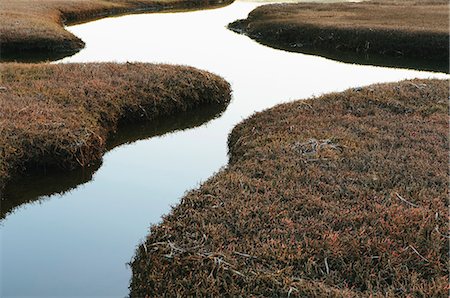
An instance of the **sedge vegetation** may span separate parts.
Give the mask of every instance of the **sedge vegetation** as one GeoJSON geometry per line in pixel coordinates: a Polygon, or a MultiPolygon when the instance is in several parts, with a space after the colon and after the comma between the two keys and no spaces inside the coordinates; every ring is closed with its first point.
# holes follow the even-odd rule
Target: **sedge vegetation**
{"type": "Polygon", "coordinates": [[[197,189],[189,192],[161,223],[152,227],[147,240],[139,246],[132,262],[131,297],[172,296],[297,297],[446,297],[448,293],[448,121],[448,80],[415,80],[351,89],[341,93],[333,93],[317,98],[280,105],[255,115],[234,128],[229,138],[229,165],[197,189]]]}
{"type": "Polygon", "coordinates": [[[0,188],[13,175],[22,173],[31,168],[66,168],[86,167],[100,160],[107,147],[107,140],[116,130],[119,124],[153,120],[209,105],[227,105],[231,97],[230,86],[225,80],[208,72],[195,69],[191,67],[135,63],[118,64],[112,63],[70,64],[39,64],[31,65],[11,63],[2,63],[0,67],[2,78],[0,91],[0,188]]]}
{"type": "Polygon", "coordinates": [[[61,53],[74,53],[84,47],[84,42],[63,28],[65,24],[81,22],[97,18],[125,13],[149,11],[158,11],[170,9],[192,9],[209,8],[229,4],[233,0],[207,0],[203,1],[193,0],[140,0],[136,1],[128,0],[2,0],[0,7],[0,34],[1,38],[0,49],[3,58],[24,56],[30,53],[44,52],[51,52],[61,57],[61,53]]]}
{"type": "Polygon", "coordinates": [[[320,55],[333,59],[349,62],[393,66],[406,66],[410,65],[415,68],[443,71],[448,72],[449,52],[449,18],[448,1],[444,0],[414,1],[393,1],[385,0],[354,3],[308,3],[264,5],[255,9],[249,14],[247,19],[235,21],[229,25],[230,29],[247,35],[267,45],[287,50],[320,55]],[[383,62],[383,57],[395,58],[383,62]]]}

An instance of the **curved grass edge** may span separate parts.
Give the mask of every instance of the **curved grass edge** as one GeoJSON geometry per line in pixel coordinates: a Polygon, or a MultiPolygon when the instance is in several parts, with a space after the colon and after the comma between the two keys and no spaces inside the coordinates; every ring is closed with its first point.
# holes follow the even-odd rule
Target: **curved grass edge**
{"type": "MultiPolygon", "coordinates": [[[[31,169],[22,175],[13,177],[6,185],[1,194],[0,222],[23,206],[30,204],[41,204],[55,194],[61,195],[76,189],[81,185],[91,182],[95,173],[102,167],[102,160],[91,164],[87,167],[79,168],[68,171],[63,169],[54,169],[47,171],[41,168],[31,169]]],[[[132,123],[127,122],[123,123],[119,123],[117,130],[107,141],[105,154],[118,147],[139,141],[194,128],[201,126],[221,116],[227,106],[223,103],[212,103],[197,107],[182,113],[177,113],[173,115],[161,117],[149,121],[132,123]]]]}
{"type": "Polygon", "coordinates": [[[108,142],[120,126],[125,127],[129,124],[156,121],[161,118],[175,117],[186,112],[209,106],[220,106],[224,109],[231,100],[231,87],[223,78],[208,72],[185,66],[137,63],[116,64],[112,63],[64,64],[38,64],[32,65],[12,63],[2,63],[0,67],[2,74],[2,84],[0,92],[0,167],[0,197],[5,186],[13,177],[17,178],[31,170],[73,169],[98,164],[103,155],[112,144],[108,142]]]}
{"type": "Polygon", "coordinates": [[[434,297],[446,296],[448,281],[447,253],[448,207],[448,85],[448,80],[412,80],[352,89],[307,100],[283,104],[256,114],[235,127],[229,137],[229,164],[197,189],[189,192],[159,224],[152,226],[145,242],[140,244],[131,263],[130,297],[173,296],[357,297],[393,297],[397,295],[408,295],[434,297]]]}
{"type": "Polygon", "coordinates": [[[0,8],[0,16],[3,16],[3,21],[0,21],[0,34],[2,38],[0,45],[0,59],[5,62],[12,61],[24,62],[31,61],[55,60],[72,55],[84,48],[85,44],[82,40],[65,29],[64,25],[78,24],[102,18],[137,13],[144,13],[170,11],[210,9],[222,7],[231,4],[235,0],[208,0],[204,1],[188,0],[177,0],[161,1],[149,0],[135,1],[121,0],[108,2],[93,0],[76,2],[68,0],[57,3],[47,2],[36,4],[26,1],[5,2],[0,8]],[[15,25],[21,23],[25,25],[15,25]]]}
{"type": "MultiPolygon", "coordinates": [[[[440,28],[427,30],[409,29],[406,24],[401,23],[389,26],[366,25],[362,24],[351,26],[345,23],[341,18],[345,18],[345,14],[353,14],[355,18],[365,10],[369,11],[374,7],[387,10],[400,9],[411,12],[411,17],[414,17],[412,1],[405,1],[403,6],[393,1],[368,1],[370,2],[329,4],[295,4],[285,5],[281,4],[263,5],[253,10],[246,19],[238,20],[229,24],[228,28],[236,33],[243,34],[267,46],[288,51],[317,55],[342,62],[393,67],[410,68],[430,71],[449,72],[449,42],[448,21],[444,30],[440,28]],[[331,22],[328,16],[321,25],[319,15],[312,21],[298,17],[289,18],[289,15],[297,12],[315,14],[316,10],[321,14],[328,12],[333,15],[335,23],[331,22]]],[[[437,0],[435,6],[442,6],[442,12],[448,8],[437,0]]],[[[379,23],[383,23],[382,18],[379,23]]]]}

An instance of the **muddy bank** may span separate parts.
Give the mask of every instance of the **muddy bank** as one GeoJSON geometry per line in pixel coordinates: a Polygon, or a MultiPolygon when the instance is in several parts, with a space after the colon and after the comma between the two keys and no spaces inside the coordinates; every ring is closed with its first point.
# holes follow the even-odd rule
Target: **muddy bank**
{"type": "Polygon", "coordinates": [[[64,25],[84,22],[104,17],[130,13],[154,12],[185,9],[205,9],[226,6],[235,0],[208,0],[204,1],[184,0],[155,1],[151,0],[134,1],[122,0],[106,1],[88,0],[83,1],[75,0],[52,1],[14,0],[2,1],[0,9],[0,35],[2,39],[0,47],[2,61],[29,61],[41,59],[55,60],[75,53],[84,47],[84,42],[64,29],[64,25]]]}
{"type": "Polygon", "coordinates": [[[356,3],[310,3],[265,5],[257,8],[250,13],[247,19],[236,21],[228,25],[231,30],[244,34],[266,45],[285,50],[318,55],[339,61],[386,66],[403,67],[448,72],[449,63],[448,2],[439,0],[437,1],[376,1],[356,3]]]}
{"type": "Polygon", "coordinates": [[[145,243],[140,245],[131,264],[133,275],[130,287],[132,297],[161,296],[298,296],[329,297],[394,296],[445,297],[448,285],[448,201],[448,80],[415,80],[350,89],[342,93],[332,93],[319,98],[280,105],[255,115],[235,127],[229,138],[229,165],[196,190],[190,191],[160,224],[153,226],[145,243]]]}
{"type": "Polygon", "coordinates": [[[122,126],[131,123],[153,121],[159,118],[175,115],[206,106],[217,105],[226,107],[231,97],[230,85],[221,78],[208,72],[198,70],[191,67],[149,64],[118,64],[108,63],[51,65],[47,64],[28,65],[9,63],[0,65],[3,80],[0,92],[0,176],[0,186],[4,186],[10,178],[33,169],[71,169],[79,167],[88,167],[100,161],[103,154],[108,149],[108,140],[116,131],[120,122],[122,126]]]}

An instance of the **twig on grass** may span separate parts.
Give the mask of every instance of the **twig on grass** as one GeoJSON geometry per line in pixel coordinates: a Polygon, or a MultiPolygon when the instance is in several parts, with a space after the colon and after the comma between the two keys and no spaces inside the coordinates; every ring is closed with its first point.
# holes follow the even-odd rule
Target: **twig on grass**
{"type": "Polygon", "coordinates": [[[401,196],[397,193],[395,193],[397,197],[397,198],[411,206],[418,208],[419,206],[415,204],[408,201],[401,196]]]}
{"type": "Polygon", "coordinates": [[[325,263],[327,276],[330,272],[329,266],[327,260],[327,256],[324,261],[325,263]]]}
{"type": "Polygon", "coordinates": [[[237,255],[249,258],[255,258],[256,260],[256,257],[248,254],[238,252],[234,251],[233,253],[237,255]]]}
{"type": "Polygon", "coordinates": [[[429,263],[430,261],[423,256],[411,245],[409,245],[407,249],[410,248],[423,260],[429,263]]]}

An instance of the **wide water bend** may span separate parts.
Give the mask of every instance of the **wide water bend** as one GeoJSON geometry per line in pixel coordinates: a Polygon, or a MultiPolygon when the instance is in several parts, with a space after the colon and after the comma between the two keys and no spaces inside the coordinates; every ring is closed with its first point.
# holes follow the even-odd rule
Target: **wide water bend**
{"type": "Polygon", "coordinates": [[[147,235],[149,226],[160,221],[162,215],[170,212],[170,206],[177,203],[184,192],[196,187],[227,163],[227,136],[234,125],[255,112],[271,107],[279,103],[378,82],[396,81],[407,78],[449,77],[443,74],[347,64],[312,56],[275,50],[261,45],[244,36],[238,35],[226,29],[228,23],[245,16],[259,4],[250,2],[238,2],[221,9],[182,13],[169,13],[134,15],[105,19],[68,28],[86,42],[86,48],[79,53],[60,62],[131,61],[184,64],[215,72],[229,81],[233,89],[233,101],[222,116],[200,127],[179,131],[117,147],[105,155],[103,164],[90,181],[64,194],[45,197],[41,204],[25,204],[1,220],[1,297],[34,296],[46,297],[50,296],[125,297],[131,273],[126,264],[132,258],[136,245],[147,235]]]}

